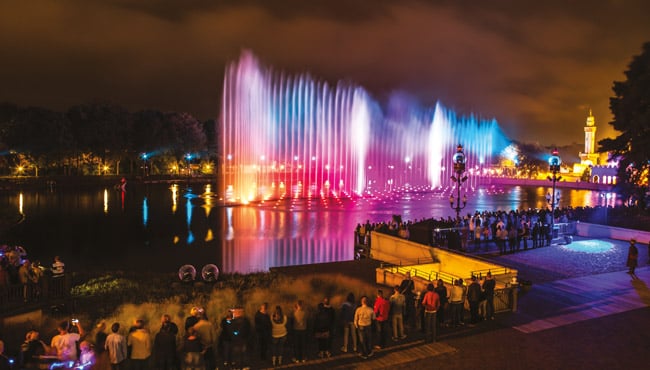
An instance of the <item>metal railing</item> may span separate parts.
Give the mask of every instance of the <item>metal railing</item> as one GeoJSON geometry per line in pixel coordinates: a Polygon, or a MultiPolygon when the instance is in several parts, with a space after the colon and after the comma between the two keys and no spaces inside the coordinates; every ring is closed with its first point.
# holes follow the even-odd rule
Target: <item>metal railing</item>
{"type": "Polygon", "coordinates": [[[452,284],[456,280],[461,278],[455,275],[440,271],[429,271],[416,268],[412,265],[435,263],[433,259],[427,260],[418,260],[420,262],[405,266],[393,264],[382,263],[381,268],[390,272],[404,275],[408,272],[413,277],[417,277],[432,282],[441,279],[446,283],[452,284]]]}
{"type": "Polygon", "coordinates": [[[475,270],[471,271],[471,276],[476,276],[479,280],[489,272],[494,276],[495,275],[502,275],[509,274],[513,272],[509,267],[505,267],[500,267],[494,268],[475,270]]]}
{"type": "Polygon", "coordinates": [[[0,287],[0,315],[14,311],[48,305],[64,304],[67,303],[71,296],[70,292],[72,277],[69,273],[64,275],[56,277],[46,276],[41,277],[37,283],[7,285],[0,287]]]}

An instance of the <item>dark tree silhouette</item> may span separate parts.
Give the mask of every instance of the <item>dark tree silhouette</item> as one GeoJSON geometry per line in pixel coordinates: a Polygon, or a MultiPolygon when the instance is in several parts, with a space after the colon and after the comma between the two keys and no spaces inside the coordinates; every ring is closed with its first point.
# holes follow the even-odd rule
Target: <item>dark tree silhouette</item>
{"type": "Polygon", "coordinates": [[[646,42],[640,55],[635,56],[625,72],[626,80],[614,82],[613,89],[615,96],[610,99],[610,106],[614,119],[610,124],[622,134],[614,138],[609,138],[599,141],[601,151],[609,151],[618,159],[620,164],[618,176],[622,185],[619,190],[636,200],[642,201],[648,185],[650,164],[650,42],[646,42]]]}

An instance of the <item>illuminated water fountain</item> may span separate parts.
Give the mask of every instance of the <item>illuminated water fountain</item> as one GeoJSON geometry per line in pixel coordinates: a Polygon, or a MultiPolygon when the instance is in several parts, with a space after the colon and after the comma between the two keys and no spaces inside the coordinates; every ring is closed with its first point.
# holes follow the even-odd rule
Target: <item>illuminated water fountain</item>
{"type": "Polygon", "coordinates": [[[463,144],[467,156],[468,184],[476,186],[492,161],[492,155],[506,147],[507,141],[495,120],[480,120],[474,117],[459,117],[439,104],[432,108],[422,108],[394,95],[385,113],[363,88],[342,82],[334,86],[305,74],[293,76],[262,67],[252,53],[244,51],[238,61],[228,66],[224,82],[221,121],[223,126],[221,151],[222,163],[222,193],[227,202],[244,203],[269,199],[315,197],[344,197],[412,189],[433,190],[448,187],[452,155],[457,144],[463,144]]]}

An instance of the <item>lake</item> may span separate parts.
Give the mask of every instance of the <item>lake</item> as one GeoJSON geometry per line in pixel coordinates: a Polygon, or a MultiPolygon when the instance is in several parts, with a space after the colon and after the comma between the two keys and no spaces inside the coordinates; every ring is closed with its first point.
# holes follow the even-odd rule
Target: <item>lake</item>
{"type": "MultiPolygon", "coordinates": [[[[268,270],[272,267],[350,260],[354,259],[353,234],[356,223],[389,221],[393,215],[401,215],[403,220],[453,216],[456,212],[450,208],[448,192],[409,192],[393,193],[373,198],[341,199],[288,199],[252,205],[224,206],[212,191],[215,185],[159,184],[130,183],[125,193],[111,187],[79,190],[54,190],[4,191],[0,196],[0,206],[16,209],[24,215],[24,221],[7,232],[2,243],[23,246],[28,252],[28,257],[49,266],[55,255],[61,256],[68,270],[114,270],[176,272],[183,264],[191,264],[198,269],[207,264],[215,264],[223,272],[247,273],[268,270]]],[[[505,210],[547,207],[546,195],[551,187],[491,186],[468,193],[464,213],[487,210],[505,210]]],[[[614,204],[598,191],[560,189],[562,197],[558,205],[576,207],[614,204]]]]}

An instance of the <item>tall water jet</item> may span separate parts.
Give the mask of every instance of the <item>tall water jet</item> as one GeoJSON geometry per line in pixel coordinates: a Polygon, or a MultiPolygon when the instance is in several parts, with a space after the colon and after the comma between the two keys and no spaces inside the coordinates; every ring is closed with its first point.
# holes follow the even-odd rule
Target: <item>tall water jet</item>
{"type": "Polygon", "coordinates": [[[298,198],[352,196],[389,191],[417,189],[430,190],[443,188],[450,185],[451,157],[457,144],[462,144],[465,148],[470,186],[477,186],[492,162],[492,156],[506,146],[507,142],[496,121],[477,120],[474,116],[457,118],[455,113],[438,104],[433,108],[423,108],[407,101],[397,93],[392,97],[386,114],[382,113],[378,105],[363,88],[339,81],[335,87],[304,74],[293,76],[262,67],[251,52],[244,51],[239,60],[227,66],[224,82],[221,119],[222,127],[221,163],[222,194],[228,203],[244,203],[274,198],[293,197],[298,198]]]}
{"type": "Polygon", "coordinates": [[[251,52],[244,52],[238,63],[232,64],[227,69],[224,84],[221,121],[223,125],[223,172],[226,200],[233,202],[246,202],[287,196],[296,197],[309,197],[334,194],[350,194],[361,191],[364,187],[363,170],[366,150],[369,141],[370,107],[366,106],[370,100],[363,89],[342,83],[333,88],[326,83],[312,79],[309,75],[289,76],[262,68],[251,52]]]}

